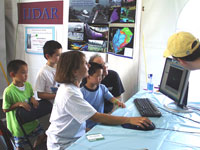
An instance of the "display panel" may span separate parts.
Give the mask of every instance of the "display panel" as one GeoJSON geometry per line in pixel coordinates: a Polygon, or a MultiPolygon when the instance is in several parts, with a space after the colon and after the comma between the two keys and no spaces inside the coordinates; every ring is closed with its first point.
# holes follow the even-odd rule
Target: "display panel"
{"type": "Polygon", "coordinates": [[[170,58],[167,58],[165,64],[161,80],[160,87],[160,92],[167,96],[173,100],[177,106],[182,107],[180,108],[186,107],[187,103],[188,85],[189,76],[190,72],[188,69],[186,69],[179,64],[179,62],[170,58]]]}

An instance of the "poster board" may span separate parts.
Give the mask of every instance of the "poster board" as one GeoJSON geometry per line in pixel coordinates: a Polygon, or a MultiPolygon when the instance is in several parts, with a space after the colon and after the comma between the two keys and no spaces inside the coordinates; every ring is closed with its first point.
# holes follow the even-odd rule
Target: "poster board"
{"type": "Polygon", "coordinates": [[[135,20],[136,4],[136,0],[77,0],[69,0],[69,20],[68,27],[68,49],[72,50],[76,50],[97,52],[108,53],[124,57],[132,58],[134,49],[134,28],[135,20]]]}
{"type": "Polygon", "coordinates": [[[25,27],[25,49],[26,53],[31,54],[36,54],[43,55],[43,47],[46,41],[51,40],[55,40],[55,28],[53,27],[25,27]]]}

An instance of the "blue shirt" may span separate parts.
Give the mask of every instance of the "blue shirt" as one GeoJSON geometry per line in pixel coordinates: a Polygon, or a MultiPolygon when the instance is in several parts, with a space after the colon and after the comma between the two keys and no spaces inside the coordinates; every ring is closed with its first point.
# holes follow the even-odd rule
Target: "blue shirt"
{"type": "MultiPolygon", "coordinates": [[[[89,89],[85,86],[84,85],[81,89],[81,91],[83,94],[84,99],[90,103],[97,111],[98,112],[103,113],[104,111],[104,99],[108,100],[109,102],[113,96],[109,91],[105,85],[101,84],[94,90],[89,89]]],[[[97,124],[97,123],[94,122],[90,120],[87,120],[87,128],[91,128],[97,124]]]]}

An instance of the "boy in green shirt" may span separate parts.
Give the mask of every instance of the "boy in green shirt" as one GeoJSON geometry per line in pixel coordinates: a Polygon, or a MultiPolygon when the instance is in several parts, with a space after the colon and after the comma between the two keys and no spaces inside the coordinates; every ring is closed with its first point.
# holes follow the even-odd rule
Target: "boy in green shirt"
{"type": "MultiPolygon", "coordinates": [[[[28,104],[29,100],[33,105],[36,109],[37,108],[39,103],[38,102],[33,96],[33,91],[32,87],[30,83],[25,80],[27,80],[28,68],[27,64],[24,61],[20,60],[14,60],[8,63],[7,70],[9,74],[12,79],[12,83],[4,90],[3,97],[3,111],[6,112],[6,117],[7,127],[10,131],[14,137],[15,144],[17,148],[17,150],[21,150],[25,149],[23,147],[26,142],[25,143],[25,138],[16,118],[16,108],[18,107],[22,107],[27,110],[30,111],[30,105],[28,104]]],[[[39,135],[34,144],[35,148],[45,137],[44,131],[37,120],[31,122],[29,122],[23,125],[23,126],[25,130],[28,135],[39,135]]]]}

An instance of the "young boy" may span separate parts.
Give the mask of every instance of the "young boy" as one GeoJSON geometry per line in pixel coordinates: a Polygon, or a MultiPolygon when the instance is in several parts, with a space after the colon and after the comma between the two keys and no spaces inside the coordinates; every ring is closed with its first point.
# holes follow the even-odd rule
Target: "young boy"
{"type": "MultiPolygon", "coordinates": [[[[27,79],[28,69],[27,65],[24,61],[20,60],[14,60],[8,63],[7,70],[9,74],[12,79],[12,83],[4,90],[3,97],[3,111],[7,113],[6,114],[7,127],[10,131],[14,137],[15,144],[17,148],[17,150],[23,150],[23,147],[26,142],[25,139],[24,135],[16,119],[16,115],[15,115],[17,106],[18,107],[22,107],[26,109],[26,110],[30,110],[30,106],[27,102],[31,102],[35,108],[37,108],[39,103],[38,102],[33,96],[33,91],[32,87],[30,83],[26,81],[27,79]]],[[[45,137],[44,131],[37,120],[30,122],[24,124],[24,128],[27,134],[30,135],[38,135],[38,137],[34,144],[35,148],[45,137]]]]}
{"type": "MultiPolygon", "coordinates": [[[[97,111],[98,112],[103,113],[104,111],[104,99],[105,99],[113,103],[113,104],[117,104],[120,107],[124,108],[125,106],[125,104],[121,102],[113,96],[105,86],[106,85],[101,84],[103,72],[103,66],[100,64],[90,62],[90,67],[88,72],[89,76],[87,77],[87,81],[85,85],[81,89],[82,92],[85,100],[87,100],[97,111]]],[[[86,126],[88,131],[90,129],[98,123],[96,123],[90,120],[87,120],[87,124],[86,126]]]]}
{"type": "Polygon", "coordinates": [[[58,87],[58,83],[55,82],[54,78],[56,70],[57,63],[61,54],[62,50],[62,47],[60,43],[56,41],[52,40],[51,41],[47,41],[44,46],[43,49],[44,56],[47,61],[46,65],[40,70],[37,76],[35,87],[35,91],[37,91],[38,97],[41,99],[45,99],[50,100],[53,104],[54,97],[55,99],[56,90],[58,87]]]}
{"type": "MultiPolygon", "coordinates": [[[[94,62],[102,65],[103,67],[103,78],[101,82],[101,84],[105,85],[113,96],[120,100],[121,99],[122,99],[121,95],[125,92],[123,85],[118,73],[116,71],[108,69],[108,67],[105,62],[101,55],[97,54],[96,54],[92,56],[91,55],[89,62],[94,62]]],[[[112,102],[104,100],[104,113],[108,113],[112,112],[114,107],[112,102]]]]}

